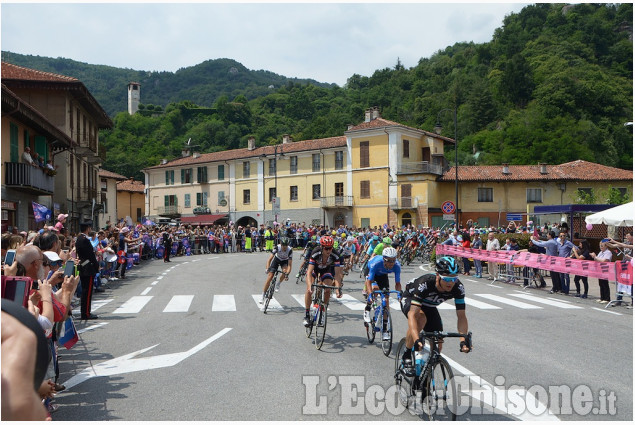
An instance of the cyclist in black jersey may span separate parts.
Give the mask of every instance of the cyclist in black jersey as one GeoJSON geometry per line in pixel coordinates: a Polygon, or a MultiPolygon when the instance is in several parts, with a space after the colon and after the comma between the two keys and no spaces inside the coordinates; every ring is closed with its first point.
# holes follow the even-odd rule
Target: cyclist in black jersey
{"type": "MultiPolygon", "coordinates": [[[[304,263],[308,266],[308,264],[310,260],[310,256],[312,252],[319,244],[316,239],[318,238],[314,234],[311,238],[307,243],[300,257],[304,257],[304,261],[300,268],[301,271],[304,267],[304,263]]],[[[298,274],[296,274],[296,278],[300,276],[298,271],[298,274]]]]}
{"type": "Polygon", "coordinates": [[[267,278],[263,290],[262,297],[259,304],[264,304],[265,295],[273,278],[274,274],[280,266],[282,270],[282,273],[279,279],[275,284],[275,291],[278,292],[282,279],[287,280],[292,267],[292,249],[289,245],[289,239],[286,237],[280,237],[280,244],[274,247],[272,253],[268,259],[266,266],[267,278]]]}
{"type": "MultiPolygon", "coordinates": [[[[333,238],[329,236],[322,236],[320,239],[320,247],[314,249],[310,256],[309,265],[306,276],[307,290],[305,294],[305,317],[303,323],[305,327],[310,325],[310,321],[309,312],[311,303],[312,293],[312,286],[315,280],[324,285],[335,286],[337,289],[337,297],[342,298],[341,286],[342,279],[341,260],[339,256],[333,252],[333,238]]],[[[325,304],[327,307],[330,299],[330,290],[327,290],[324,295],[325,304]]]]}
{"type": "MultiPolygon", "coordinates": [[[[408,329],[406,337],[406,349],[403,356],[405,374],[413,374],[412,350],[422,350],[424,342],[419,339],[419,333],[423,330],[430,332],[435,331],[443,331],[442,321],[436,306],[447,300],[454,298],[458,322],[457,327],[459,333],[468,334],[468,323],[465,311],[465,289],[463,285],[458,279],[459,268],[455,259],[451,257],[442,257],[436,261],[436,274],[427,274],[412,280],[406,285],[401,301],[401,308],[408,321],[408,329]]],[[[467,353],[472,349],[465,343],[465,339],[461,338],[461,351],[467,353]]],[[[439,343],[439,350],[442,350],[442,343],[439,343]]]]}

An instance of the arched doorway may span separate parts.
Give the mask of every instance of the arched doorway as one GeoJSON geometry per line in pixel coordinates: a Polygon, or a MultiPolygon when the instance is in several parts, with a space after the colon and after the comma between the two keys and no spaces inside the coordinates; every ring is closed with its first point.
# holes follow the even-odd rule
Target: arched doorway
{"type": "Polygon", "coordinates": [[[341,212],[339,212],[335,214],[334,219],[334,227],[338,227],[341,225],[345,225],[345,217],[343,213],[341,212]]]}
{"type": "Polygon", "coordinates": [[[407,212],[402,215],[401,226],[411,226],[412,224],[412,217],[410,213],[407,212]]]}
{"type": "Polygon", "coordinates": [[[248,226],[253,227],[258,227],[258,225],[257,221],[253,218],[249,216],[244,216],[237,220],[236,225],[236,226],[240,226],[244,227],[248,226]]]}

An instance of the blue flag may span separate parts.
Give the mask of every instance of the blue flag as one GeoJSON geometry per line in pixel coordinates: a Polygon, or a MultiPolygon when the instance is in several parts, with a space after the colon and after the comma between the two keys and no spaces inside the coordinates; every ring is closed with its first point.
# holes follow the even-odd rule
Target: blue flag
{"type": "Polygon", "coordinates": [[[154,226],[155,224],[154,222],[149,219],[146,219],[143,223],[144,226],[154,226]]]}
{"type": "Polygon", "coordinates": [[[46,221],[50,220],[52,215],[52,211],[45,206],[32,201],[32,205],[34,213],[35,221],[37,222],[46,221]]]}

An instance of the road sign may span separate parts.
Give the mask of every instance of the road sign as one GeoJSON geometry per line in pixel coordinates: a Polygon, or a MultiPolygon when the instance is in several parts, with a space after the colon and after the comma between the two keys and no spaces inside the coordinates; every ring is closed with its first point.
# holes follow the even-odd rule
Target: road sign
{"type": "Polygon", "coordinates": [[[509,213],[507,213],[506,216],[506,220],[509,221],[521,221],[522,219],[523,214],[509,213]]]}
{"type": "Polygon", "coordinates": [[[448,221],[454,221],[455,219],[455,214],[443,214],[443,220],[448,221]]]}
{"type": "Polygon", "coordinates": [[[456,210],[456,205],[451,201],[446,201],[442,204],[441,208],[443,213],[446,214],[454,214],[456,210]]]}
{"type": "Polygon", "coordinates": [[[219,201],[219,205],[223,207],[227,206],[227,200],[224,198],[219,201]]]}

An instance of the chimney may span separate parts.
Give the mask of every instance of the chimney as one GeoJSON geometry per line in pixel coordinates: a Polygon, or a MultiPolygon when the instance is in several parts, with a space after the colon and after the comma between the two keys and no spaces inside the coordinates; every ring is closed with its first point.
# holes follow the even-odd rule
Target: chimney
{"type": "Polygon", "coordinates": [[[288,134],[284,134],[283,137],[283,144],[287,144],[292,142],[293,140],[293,138],[289,135],[288,134]]]}
{"type": "Polygon", "coordinates": [[[348,124],[347,126],[347,130],[349,130],[355,126],[352,124],[348,124]]]}
{"type": "Polygon", "coordinates": [[[187,147],[186,149],[182,150],[182,157],[188,157],[190,155],[190,151],[187,147]]]}
{"type": "Polygon", "coordinates": [[[161,161],[161,163],[162,165],[167,164],[168,160],[167,162],[167,159],[163,158],[161,161]]]}
{"type": "Polygon", "coordinates": [[[371,120],[371,109],[369,108],[365,110],[365,121],[363,122],[370,122],[371,120]]]}
{"type": "Polygon", "coordinates": [[[505,163],[501,165],[503,166],[503,168],[502,173],[506,175],[509,174],[511,174],[509,168],[509,164],[505,163]]]}
{"type": "Polygon", "coordinates": [[[193,158],[198,158],[200,157],[200,153],[198,152],[193,152],[193,158]]]}
{"type": "Polygon", "coordinates": [[[380,118],[379,108],[376,106],[372,108],[371,117],[372,120],[374,120],[378,118],[380,118]]]}
{"type": "Polygon", "coordinates": [[[249,137],[248,140],[248,150],[250,151],[255,150],[255,138],[253,137],[249,137]]]}
{"type": "Polygon", "coordinates": [[[548,174],[547,169],[547,164],[545,163],[539,163],[540,169],[540,173],[543,174],[548,174]]]}

